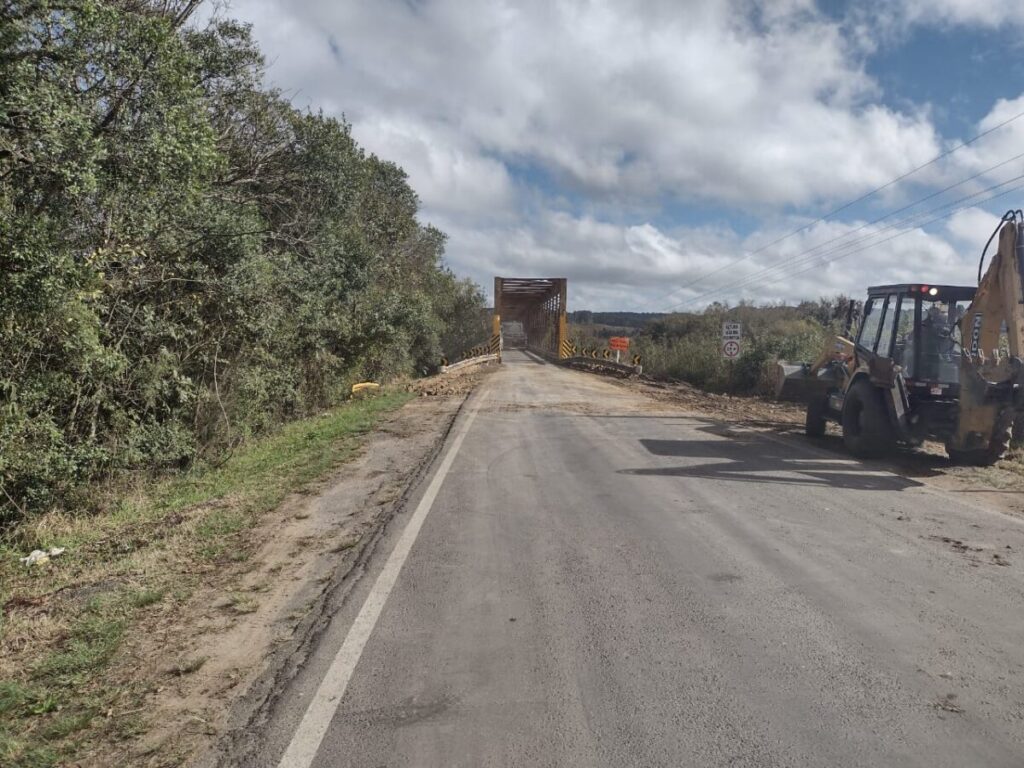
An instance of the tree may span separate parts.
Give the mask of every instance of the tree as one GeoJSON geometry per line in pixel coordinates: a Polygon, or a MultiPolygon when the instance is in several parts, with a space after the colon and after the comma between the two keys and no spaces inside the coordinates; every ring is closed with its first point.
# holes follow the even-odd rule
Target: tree
{"type": "Polygon", "coordinates": [[[189,0],[100,0],[5,2],[0,7],[0,482],[0,523],[52,504],[73,502],[85,483],[123,468],[158,470],[217,455],[239,439],[339,401],[353,380],[414,372],[432,366],[443,349],[481,333],[482,293],[443,267],[444,234],[417,221],[418,200],[401,168],[361,150],[344,121],[294,108],[279,92],[263,87],[263,61],[246,25],[218,17],[201,27],[187,26],[199,3],[189,0]]]}

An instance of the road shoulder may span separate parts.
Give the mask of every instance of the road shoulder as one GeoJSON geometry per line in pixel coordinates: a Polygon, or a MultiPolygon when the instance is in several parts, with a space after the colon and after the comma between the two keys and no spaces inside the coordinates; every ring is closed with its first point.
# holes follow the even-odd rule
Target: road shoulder
{"type": "Polygon", "coordinates": [[[147,757],[146,766],[179,765],[208,751],[223,733],[250,720],[296,666],[326,622],[325,606],[329,598],[371,553],[376,533],[404,500],[405,494],[434,456],[464,400],[462,396],[416,399],[385,421],[369,436],[359,456],[316,490],[291,497],[252,532],[255,539],[264,542],[251,560],[252,566],[225,591],[222,585],[207,585],[196,593],[185,611],[197,622],[186,629],[174,616],[142,638],[125,655],[146,659],[162,652],[180,660],[181,667],[202,663],[193,674],[171,676],[150,701],[157,724],[134,754],[147,757]]]}
{"type": "Polygon", "coordinates": [[[46,564],[12,570],[0,593],[3,611],[0,638],[0,762],[14,766],[80,765],[181,766],[206,755],[224,732],[251,719],[282,679],[290,675],[329,618],[329,602],[369,557],[380,532],[434,458],[464,400],[488,371],[392,386],[390,394],[290,425],[274,436],[237,452],[223,467],[112,497],[110,511],[100,516],[40,521],[38,534],[68,547],[66,553],[46,564]]]}

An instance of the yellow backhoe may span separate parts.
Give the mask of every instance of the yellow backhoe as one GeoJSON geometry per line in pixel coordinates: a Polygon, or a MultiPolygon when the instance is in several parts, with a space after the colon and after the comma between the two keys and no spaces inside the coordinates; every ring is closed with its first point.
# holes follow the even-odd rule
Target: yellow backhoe
{"type": "Polygon", "coordinates": [[[1024,216],[1019,210],[1006,213],[982,252],[978,287],[915,283],[870,287],[856,335],[846,331],[833,339],[815,363],[779,364],[777,394],[779,399],[806,403],[806,434],[820,437],[830,420],[840,423],[845,444],[858,457],[878,457],[892,450],[896,444],[919,445],[924,439],[942,440],[953,463],[987,465],[997,461],[1007,449],[1014,420],[1024,407],[1024,216]],[[982,277],[985,255],[998,234],[998,249],[982,277]]]}

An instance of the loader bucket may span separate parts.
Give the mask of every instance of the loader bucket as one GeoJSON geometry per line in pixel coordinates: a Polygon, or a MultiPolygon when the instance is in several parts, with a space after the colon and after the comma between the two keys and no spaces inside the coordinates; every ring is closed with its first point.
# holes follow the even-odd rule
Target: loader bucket
{"type": "Polygon", "coordinates": [[[775,398],[780,401],[795,402],[803,402],[807,401],[808,386],[814,377],[810,376],[808,372],[809,365],[803,363],[791,364],[780,360],[776,365],[775,372],[775,398]]]}

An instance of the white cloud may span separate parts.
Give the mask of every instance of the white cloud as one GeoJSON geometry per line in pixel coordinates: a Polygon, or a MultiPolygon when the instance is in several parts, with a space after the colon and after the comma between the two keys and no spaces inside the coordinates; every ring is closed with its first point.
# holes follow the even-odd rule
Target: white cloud
{"type": "Polygon", "coordinates": [[[978,124],[977,129],[978,133],[996,129],[982,141],[968,146],[956,153],[947,168],[960,178],[968,172],[977,172],[1001,163],[1009,158],[1017,158],[994,174],[998,182],[1024,173],[1024,119],[1018,119],[1008,124],[1004,124],[1024,113],[1024,94],[1015,99],[999,99],[989,112],[978,124]]]}
{"type": "Polygon", "coordinates": [[[999,221],[999,217],[987,211],[977,208],[970,208],[952,215],[946,225],[946,230],[955,244],[964,246],[968,255],[972,254],[979,257],[985,242],[995,229],[999,221]]]}
{"type": "Polygon", "coordinates": [[[791,301],[839,294],[861,296],[869,285],[920,281],[973,285],[978,255],[997,218],[973,208],[953,217],[945,231],[931,232],[917,228],[889,230],[860,222],[821,222],[758,253],[753,251],[792,231],[785,228],[760,230],[743,239],[728,230],[697,228],[664,232],[651,225],[619,226],[564,214],[548,214],[515,229],[461,229],[457,224],[443,227],[453,235],[450,255],[456,267],[490,288],[492,275],[545,275],[569,277],[570,305],[577,308],[602,308],[640,311],[693,310],[713,300],[791,301]],[[724,293],[723,286],[738,286],[724,293]]]}
{"type": "MultiPolygon", "coordinates": [[[[934,154],[939,143],[925,116],[901,114],[867,101],[876,89],[846,45],[838,25],[815,14],[807,3],[691,2],[652,0],[637,4],[610,0],[471,4],[456,0],[409,3],[387,0],[371,3],[252,1],[236,3],[234,10],[255,24],[256,34],[271,55],[273,77],[312,102],[346,111],[360,140],[375,152],[393,148],[373,127],[386,123],[428,145],[459,137],[459,151],[528,160],[584,193],[638,201],[667,195],[740,204],[801,204],[848,195],[878,183],[934,154]]],[[[443,206],[448,198],[444,186],[428,197],[430,179],[412,169],[412,177],[429,206],[443,206]]]]}
{"type": "Polygon", "coordinates": [[[993,28],[1006,24],[1019,25],[1022,21],[1020,0],[903,0],[903,12],[908,22],[919,24],[933,24],[940,23],[967,24],[993,28]]]}
{"type": "MultiPolygon", "coordinates": [[[[574,307],[665,309],[664,294],[809,220],[796,218],[741,236],[728,227],[655,225],[663,209],[696,204],[730,212],[717,220],[780,218],[785,212],[820,209],[865,193],[956,144],[936,134],[927,106],[899,111],[884,105],[863,64],[873,48],[864,27],[834,21],[817,12],[813,0],[528,0],[470,4],[460,0],[378,0],[368,3],[316,0],[236,0],[230,12],[250,22],[270,61],[270,79],[304,102],[350,119],[356,138],[369,149],[404,166],[424,205],[423,215],[448,233],[451,264],[489,288],[493,274],[567,275],[574,307]]],[[[757,289],[747,297],[788,300],[840,291],[859,293],[868,282],[924,279],[962,281],[970,277],[959,251],[982,220],[965,212],[940,233],[918,231],[812,272],[757,289]]],[[[914,177],[939,187],[980,171],[1024,149],[1023,121],[914,177]]],[[[678,301],[850,231],[861,223],[831,222],[815,226],[678,295],[678,301]]],[[[989,25],[1006,10],[995,0],[937,0],[944,19],[989,25]]],[[[1024,97],[996,104],[980,130],[1024,110],[1024,97]]],[[[902,5],[904,22],[925,17],[917,0],[902,5]]],[[[962,195],[980,189],[991,177],[956,191],[962,195]]],[[[1014,170],[1007,166],[994,175],[1000,182],[1014,170]]]]}
{"type": "Polygon", "coordinates": [[[430,207],[451,213],[472,214],[483,218],[502,217],[514,202],[513,184],[503,163],[472,150],[457,134],[437,129],[429,134],[417,129],[408,122],[387,117],[363,121],[359,128],[362,136],[372,136],[368,142],[375,153],[402,166],[409,175],[418,194],[430,207]]]}

